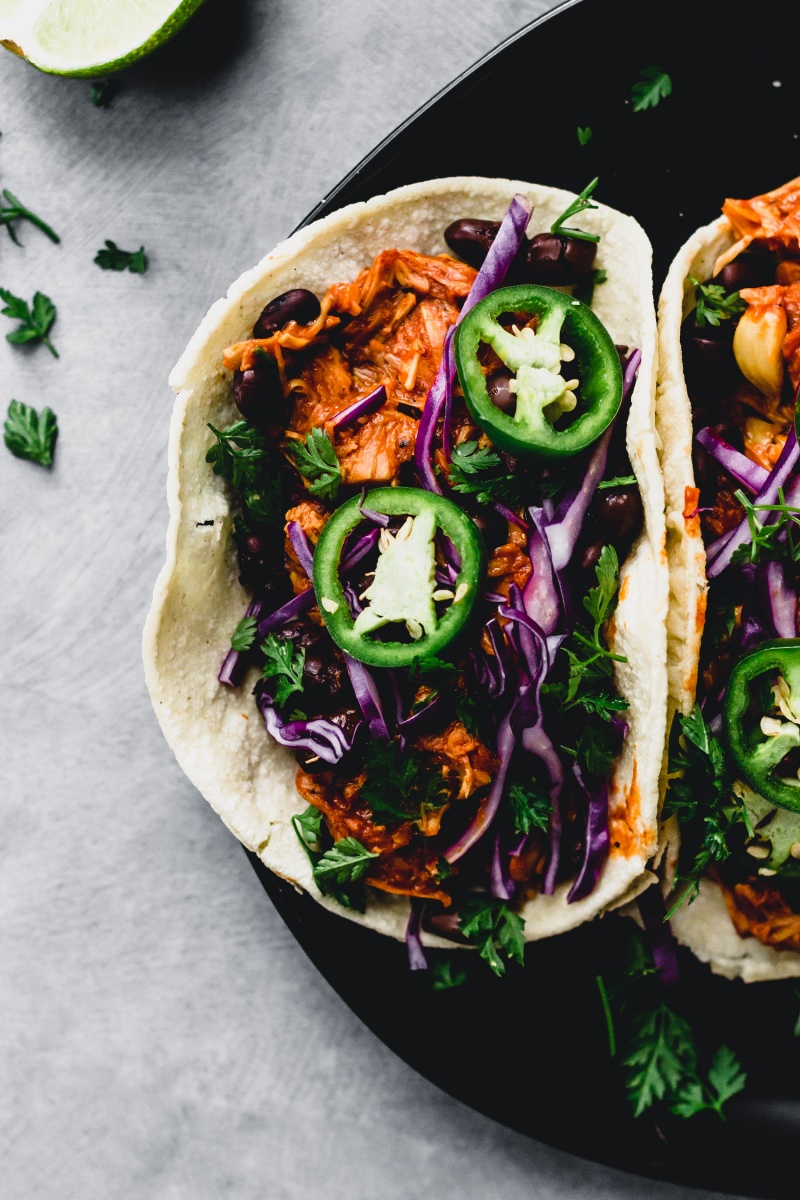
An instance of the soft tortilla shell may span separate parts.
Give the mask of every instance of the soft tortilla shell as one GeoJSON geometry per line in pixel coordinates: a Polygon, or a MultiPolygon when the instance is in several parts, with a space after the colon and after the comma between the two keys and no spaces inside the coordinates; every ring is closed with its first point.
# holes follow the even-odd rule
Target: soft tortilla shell
{"type": "MultiPolygon", "coordinates": [[[[667,546],[670,578],[670,599],[668,621],[668,655],[669,697],[667,730],[676,711],[687,714],[694,704],[701,639],[705,620],[707,582],[705,572],[706,559],[698,520],[685,519],[686,490],[695,486],[692,453],[693,434],[691,404],[684,380],[680,333],[681,323],[694,304],[694,289],[688,278],[709,279],[718,256],[737,240],[726,217],[721,217],[692,234],[671,264],[658,304],[658,345],[659,377],[656,412],[666,503],[667,546]]],[[[740,977],[747,982],[800,976],[800,954],[763,945],[756,938],[741,938],[730,919],[720,885],[708,879],[702,882],[700,896],[691,904],[682,904],[670,919],[675,936],[716,973],[732,978],[740,977]]],[[[677,858],[678,826],[672,822],[667,877],[670,884],[677,858]]]]}
{"type": "MultiPolygon", "coordinates": [[[[351,279],[383,249],[399,245],[430,254],[447,252],[442,233],[452,220],[467,215],[501,219],[515,191],[526,193],[536,205],[531,230],[546,229],[574,197],[568,192],[512,181],[469,177],[446,179],[410,186],[341,210],[297,232],[232,285],[226,297],[212,306],[171,375],[171,385],[177,392],[169,439],[167,560],[159,576],[145,630],[143,651],[147,683],[160,724],[182,768],[239,840],[273,870],[339,914],[395,937],[403,937],[409,901],[372,891],[366,915],[343,910],[319,894],[289,818],[304,807],[295,788],[294,756],[267,736],[250,695],[252,680],[235,691],[217,686],[216,676],[233,630],[249,600],[238,581],[228,490],[204,462],[211,437],[206,422],[224,426],[235,419],[230,375],[220,364],[224,347],[247,336],[266,301],[289,288],[303,286],[321,295],[332,282],[351,279]]],[[[615,625],[616,649],[630,660],[619,669],[619,687],[629,701],[630,732],[612,786],[612,831],[617,843],[593,895],[567,906],[566,889],[526,904],[525,937],[531,940],[572,928],[652,881],[644,869],[656,846],[658,785],[665,729],[667,580],[662,487],[655,442],[655,316],[652,303],[651,248],[642,228],[631,218],[603,206],[581,217],[585,228],[602,235],[597,260],[608,272],[608,282],[598,288],[596,310],[617,343],[641,347],[642,363],[632,400],[627,434],[630,456],[645,503],[646,529],[625,564],[615,625]]]]}

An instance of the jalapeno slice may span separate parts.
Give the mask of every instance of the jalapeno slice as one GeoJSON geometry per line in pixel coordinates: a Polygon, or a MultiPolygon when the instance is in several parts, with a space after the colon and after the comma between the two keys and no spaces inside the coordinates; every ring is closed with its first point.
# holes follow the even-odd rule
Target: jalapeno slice
{"type": "Polygon", "coordinates": [[[764,643],[737,663],[730,677],[726,693],[723,723],[729,754],[738,773],[760,796],[777,806],[795,812],[800,812],[800,779],[795,765],[790,769],[784,760],[791,751],[800,748],[800,639],[782,639],[764,643]]]}
{"type": "Polygon", "coordinates": [[[410,667],[416,658],[441,654],[466,626],[481,592],[486,568],[486,553],[480,533],[471,518],[448,499],[421,489],[390,486],[369,492],[365,500],[355,496],[339,508],[324,527],[313,557],[313,581],[317,599],[328,633],[343,651],[365,664],[381,667],[410,667]],[[407,519],[397,532],[381,531],[379,558],[371,584],[364,593],[365,609],[353,616],[339,572],[346,538],[364,519],[361,504],[375,512],[407,519]],[[436,554],[435,539],[437,530],[450,539],[461,560],[454,584],[440,585],[436,580],[436,554]],[[391,625],[402,627],[406,640],[387,640],[385,630],[391,625]],[[437,615],[437,605],[446,602],[447,608],[437,615]]]}
{"type": "Polygon", "coordinates": [[[596,441],[615,417],[622,401],[623,377],[619,356],[609,333],[588,306],[555,289],[533,285],[521,285],[497,290],[476,305],[457,327],[454,340],[456,365],[465,400],[474,419],[496,446],[515,455],[526,454],[554,460],[575,455],[596,441]],[[516,409],[512,416],[502,411],[492,402],[479,358],[481,344],[490,346],[508,369],[516,375],[511,385],[516,397],[516,409]],[[518,335],[498,322],[504,313],[524,313],[537,319],[536,329],[525,328],[518,335]]]}

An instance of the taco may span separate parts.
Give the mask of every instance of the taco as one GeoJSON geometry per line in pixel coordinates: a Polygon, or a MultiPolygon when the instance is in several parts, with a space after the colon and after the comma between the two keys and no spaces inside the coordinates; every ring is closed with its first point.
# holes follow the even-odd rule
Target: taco
{"type": "Polygon", "coordinates": [[[679,252],[668,273],[659,304],[659,381],[657,411],[665,485],[670,572],[669,653],[670,713],[677,713],[672,729],[665,810],[672,836],[669,871],[674,878],[672,925],[677,937],[718,973],[751,981],[800,975],[800,645],[797,620],[800,549],[800,457],[795,428],[797,388],[800,381],[800,178],[751,200],[726,199],[721,217],[696,232],[679,252]]]}
{"type": "Polygon", "coordinates": [[[665,729],[667,584],[661,486],[654,432],[655,327],[648,240],[634,219],[591,201],[592,183],[582,195],[498,179],[454,178],[413,185],[334,213],[297,232],[239,280],[208,313],[170,378],[177,395],[170,436],[168,559],[159,577],[143,640],[147,681],[158,719],[183,769],[242,843],[273,870],[337,913],[409,943],[412,965],[424,965],[423,945],[473,941],[497,971],[529,941],[566,930],[637,894],[655,878],[648,867],[656,846],[658,785],[665,729]]]}

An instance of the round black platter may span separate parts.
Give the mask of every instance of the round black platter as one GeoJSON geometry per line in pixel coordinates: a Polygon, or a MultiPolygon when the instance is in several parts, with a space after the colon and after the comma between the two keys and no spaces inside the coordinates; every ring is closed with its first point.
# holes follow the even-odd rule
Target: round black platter
{"type": "MultiPolygon", "coordinates": [[[[598,174],[597,198],[637,217],[653,242],[656,293],[675,251],[695,228],[717,216],[723,197],[755,195],[800,174],[800,79],[795,65],[800,9],[787,5],[751,25],[706,0],[672,0],[655,8],[638,0],[585,0],[564,6],[503,44],[408,120],[335,188],[304,222],[399,185],[439,176],[466,174],[512,177],[579,190],[598,174]],[[633,113],[629,92],[641,69],[654,64],[670,72],[674,93],[653,110],[633,113]],[[578,145],[577,125],[594,130],[588,146],[578,145]]],[[[395,1052],[441,1088],[504,1124],[561,1148],[626,1170],[745,1196],[796,1197],[796,1150],[800,1121],[800,1039],[794,1036],[800,994],[791,983],[749,985],[721,980],[682,951],[678,1002],[707,1046],[732,1045],[748,1073],[747,1090],[728,1105],[728,1119],[631,1116],[618,1067],[610,1056],[595,979],[615,956],[627,922],[613,918],[527,948],[525,970],[513,969],[501,980],[475,969],[463,987],[434,993],[425,972],[408,972],[404,947],[331,914],[263,868],[252,854],[253,869],[306,953],[355,1013],[395,1052]]]]}

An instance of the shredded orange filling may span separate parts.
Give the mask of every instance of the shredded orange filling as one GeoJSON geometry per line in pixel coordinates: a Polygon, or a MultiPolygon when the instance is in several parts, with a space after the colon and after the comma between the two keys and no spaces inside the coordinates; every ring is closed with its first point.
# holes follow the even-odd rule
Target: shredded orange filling
{"type": "Polygon", "coordinates": [[[720,256],[714,266],[714,276],[754,241],[758,241],[771,250],[786,249],[800,254],[800,176],[772,191],[747,200],[725,199],[722,210],[740,239],[720,256]]]}
{"type": "Polygon", "coordinates": [[[794,912],[776,887],[765,881],[752,879],[729,887],[723,884],[723,890],[730,917],[741,937],[752,936],[763,944],[781,949],[800,951],[800,914],[794,912]]]}

